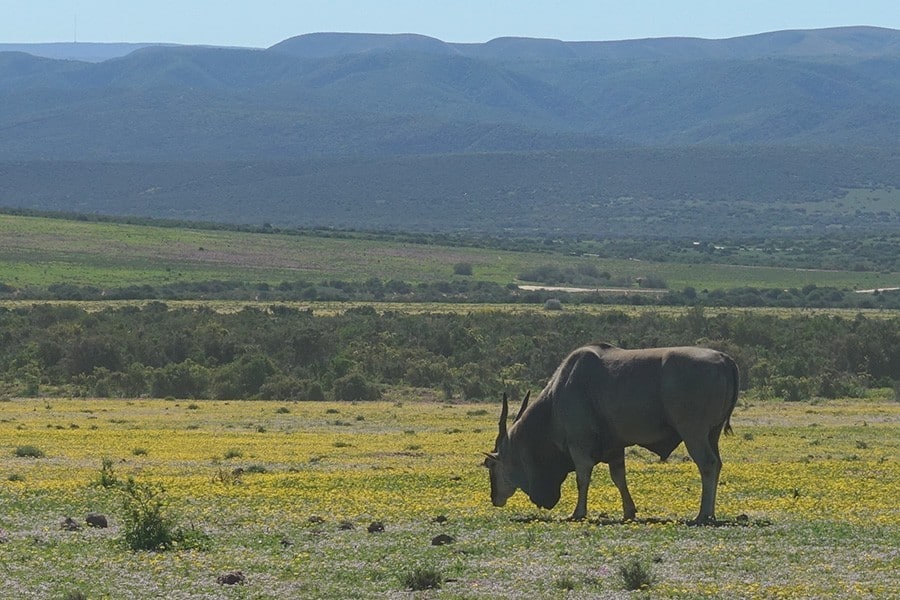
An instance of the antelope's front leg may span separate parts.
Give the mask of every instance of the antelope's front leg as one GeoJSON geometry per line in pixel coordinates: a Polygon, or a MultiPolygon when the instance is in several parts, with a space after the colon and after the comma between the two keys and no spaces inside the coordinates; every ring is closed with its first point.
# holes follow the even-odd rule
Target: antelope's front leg
{"type": "Polygon", "coordinates": [[[578,494],[578,500],[574,511],[570,518],[572,520],[583,520],[587,515],[587,496],[592,474],[593,464],[593,460],[573,456],[573,460],[575,464],[576,479],[578,494]]]}

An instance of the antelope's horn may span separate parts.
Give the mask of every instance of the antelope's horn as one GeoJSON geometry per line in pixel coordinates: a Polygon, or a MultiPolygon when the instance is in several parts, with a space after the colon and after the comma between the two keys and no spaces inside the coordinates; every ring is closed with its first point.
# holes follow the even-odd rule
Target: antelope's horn
{"type": "Polygon", "coordinates": [[[530,389],[526,394],[524,398],[521,406],[514,420],[514,423],[518,421],[525,411],[528,405],[530,397],[530,389]]]}

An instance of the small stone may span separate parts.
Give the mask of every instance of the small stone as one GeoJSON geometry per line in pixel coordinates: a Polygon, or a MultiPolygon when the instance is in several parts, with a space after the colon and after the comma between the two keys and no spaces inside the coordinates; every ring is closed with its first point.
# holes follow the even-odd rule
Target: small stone
{"type": "Polygon", "coordinates": [[[445,515],[437,515],[433,520],[433,522],[437,523],[442,524],[446,523],[448,521],[448,517],[445,515]]]}
{"type": "Polygon", "coordinates": [[[454,537],[446,534],[440,534],[431,540],[431,545],[436,546],[445,545],[450,544],[456,541],[454,537]]]}
{"type": "Polygon", "coordinates": [[[217,583],[224,585],[235,585],[239,584],[242,585],[246,582],[246,578],[241,571],[234,571],[232,572],[226,573],[217,577],[217,583]]]}
{"type": "Polygon", "coordinates": [[[73,518],[66,516],[61,525],[61,528],[66,531],[78,531],[82,528],[80,524],[73,518]]]}
{"type": "Polygon", "coordinates": [[[356,527],[355,526],[352,522],[347,520],[344,520],[339,523],[339,526],[338,526],[340,530],[352,530],[356,527]]]}
{"type": "Polygon", "coordinates": [[[321,517],[316,515],[315,515],[308,517],[308,522],[311,523],[316,524],[320,524],[324,522],[324,518],[321,517]]]}
{"type": "Polygon", "coordinates": [[[106,516],[102,514],[98,513],[89,513],[86,517],[86,522],[90,527],[103,529],[108,527],[108,520],[106,516]]]}
{"type": "Polygon", "coordinates": [[[384,532],[385,529],[384,524],[378,521],[375,521],[368,525],[367,529],[369,533],[377,533],[384,532]]]}

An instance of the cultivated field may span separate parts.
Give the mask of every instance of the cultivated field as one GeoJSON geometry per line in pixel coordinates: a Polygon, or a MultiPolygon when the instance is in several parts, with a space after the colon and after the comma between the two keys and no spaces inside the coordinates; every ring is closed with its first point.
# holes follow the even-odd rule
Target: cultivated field
{"type": "Polygon", "coordinates": [[[574,481],[567,479],[561,504],[551,512],[535,510],[520,491],[503,510],[490,506],[486,473],[480,467],[479,452],[489,450],[496,431],[496,405],[440,404],[411,397],[360,404],[132,400],[17,399],[0,402],[0,598],[360,598],[409,597],[403,578],[419,567],[440,575],[444,585],[414,597],[455,598],[630,597],[618,567],[639,559],[649,568],[654,580],[639,598],[897,598],[900,567],[900,404],[884,397],[869,400],[740,405],[732,419],[736,435],[722,439],[724,465],[718,509],[722,527],[692,528],[681,521],[696,514],[700,479],[682,448],[664,465],[641,449],[628,452],[630,483],[642,521],[622,525],[618,496],[603,468],[596,469],[587,523],[564,522],[574,503],[574,481]],[[192,543],[162,552],[134,551],[125,547],[122,482],[130,476],[143,485],[162,484],[163,513],[194,534],[192,543]],[[92,510],[108,516],[110,528],[98,529],[83,525],[92,510]],[[245,580],[235,585],[216,582],[221,576],[239,571],[245,580]],[[73,532],[61,527],[67,515],[83,527],[73,532]],[[431,545],[440,533],[453,538],[443,545],[431,545]],[[367,528],[377,520],[385,529],[371,534],[367,528]]]}
{"type": "Polygon", "coordinates": [[[372,277],[416,283],[454,280],[454,264],[470,263],[474,279],[505,285],[515,281],[520,274],[544,264],[564,269],[589,266],[609,273],[613,280],[649,277],[664,280],[670,289],[727,289],[746,286],[766,288],[801,288],[806,285],[855,289],[879,289],[900,285],[896,272],[824,270],[646,261],[405,243],[393,241],[322,237],[311,235],[280,235],[87,222],[0,214],[0,282],[16,288],[57,283],[95,286],[104,289],[131,286],[226,280],[275,285],[285,281],[366,281],[372,277]]]}

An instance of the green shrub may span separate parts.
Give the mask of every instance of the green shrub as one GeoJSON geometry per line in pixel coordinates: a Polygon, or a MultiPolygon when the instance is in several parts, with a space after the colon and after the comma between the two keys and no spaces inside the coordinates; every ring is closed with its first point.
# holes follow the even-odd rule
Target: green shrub
{"type": "Polygon", "coordinates": [[[463,262],[454,264],[453,271],[455,275],[466,276],[471,276],[473,273],[473,268],[471,263],[463,262]]]}
{"type": "Polygon", "coordinates": [[[102,459],[100,474],[98,477],[97,484],[104,488],[118,487],[120,483],[114,471],[112,459],[107,458],[102,459]]]}
{"type": "Polygon", "coordinates": [[[165,550],[172,547],[174,540],[173,526],[167,518],[163,515],[164,505],[161,488],[137,482],[130,476],[123,488],[125,494],[123,502],[123,535],[126,545],[133,550],[165,550]]]}
{"type": "Polygon", "coordinates": [[[305,380],[296,377],[285,375],[280,373],[276,373],[267,377],[259,389],[258,398],[265,400],[301,400],[306,399],[307,383],[305,380]]]}
{"type": "Polygon", "coordinates": [[[549,311],[558,311],[563,310],[563,304],[558,298],[547,299],[544,303],[543,308],[549,311]]]}
{"type": "Polygon", "coordinates": [[[576,581],[572,576],[568,575],[564,575],[554,581],[554,585],[559,589],[567,592],[575,590],[576,586],[577,586],[576,581]]]}
{"type": "Polygon", "coordinates": [[[620,566],[618,571],[627,590],[640,590],[648,588],[653,584],[654,578],[650,568],[645,562],[635,558],[620,566]]]}
{"type": "Polygon", "coordinates": [[[313,401],[322,401],[326,400],[324,391],[321,385],[317,382],[311,382],[308,386],[306,392],[306,397],[305,399],[313,401]]]}
{"type": "Polygon", "coordinates": [[[365,376],[358,372],[351,372],[343,377],[336,379],[334,383],[334,394],[336,400],[351,401],[363,401],[378,400],[381,396],[381,392],[378,386],[368,381],[365,376]]]}
{"type": "Polygon", "coordinates": [[[796,402],[810,399],[814,394],[815,383],[808,378],[804,377],[789,376],[771,377],[770,385],[775,396],[783,399],[789,402],[796,402]]]}
{"type": "Polygon", "coordinates": [[[440,588],[443,582],[443,577],[437,569],[430,567],[416,567],[415,569],[406,573],[401,576],[402,583],[405,589],[413,591],[419,591],[440,588]]]}
{"type": "Polygon", "coordinates": [[[45,458],[45,453],[41,449],[35,446],[31,445],[17,446],[14,452],[16,457],[25,458],[45,458]]]}

